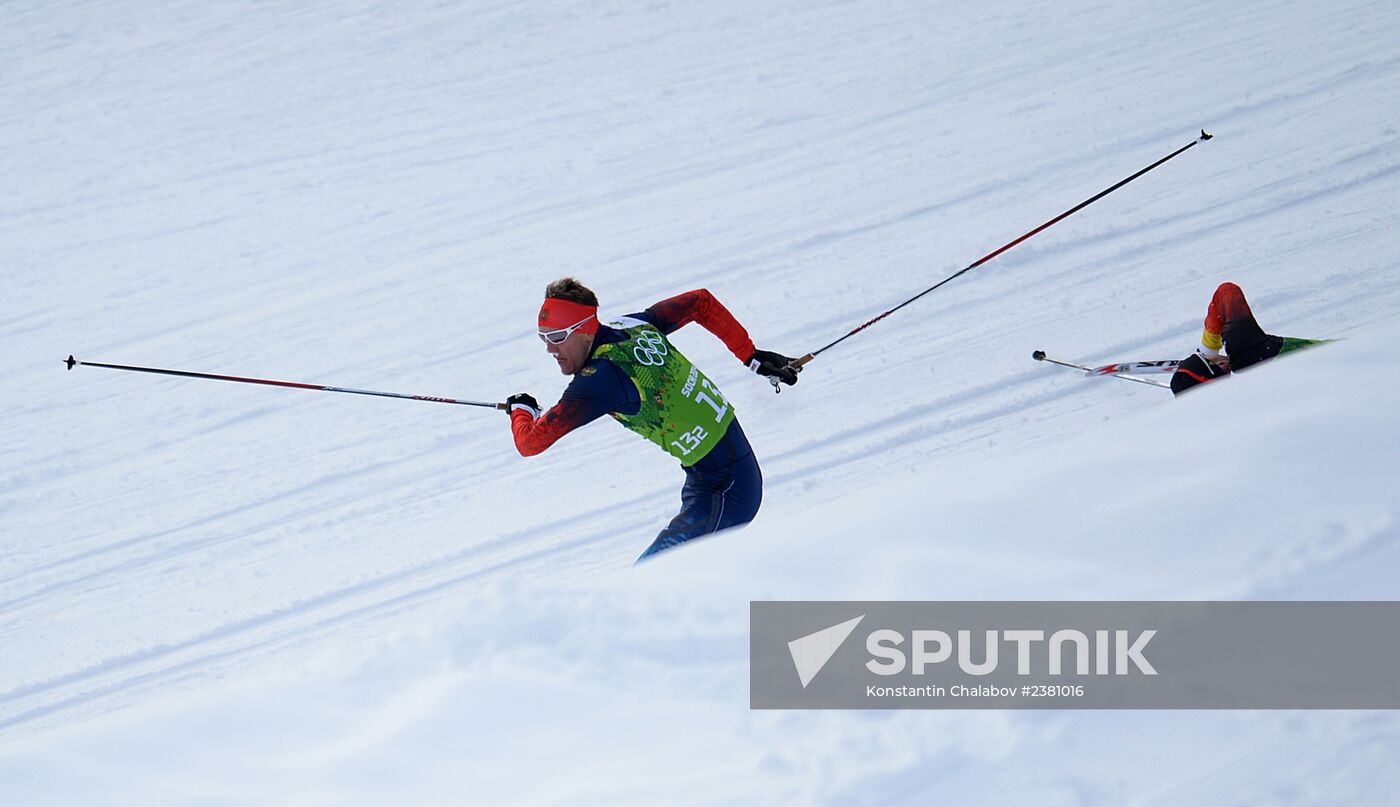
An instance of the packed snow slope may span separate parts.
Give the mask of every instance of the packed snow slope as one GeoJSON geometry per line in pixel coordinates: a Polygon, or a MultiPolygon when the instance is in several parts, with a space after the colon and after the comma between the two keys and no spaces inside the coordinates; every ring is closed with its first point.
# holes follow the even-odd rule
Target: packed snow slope
{"type": "Polygon", "coordinates": [[[438,599],[364,642],[350,619],[321,628],[338,639],[284,652],[225,683],[148,694],[127,708],[0,747],[0,774],[23,803],[442,804],[666,803],[1097,804],[1383,803],[1400,785],[1400,720],[1391,712],[754,712],[748,710],[748,603],[754,599],[1378,599],[1393,598],[1400,569],[1400,493],[1394,483],[1394,457],[1400,454],[1400,363],[1393,356],[1400,325],[1392,324],[1346,342],[1281,361],[1065,441],[994,459],[970,459],[892,481],[884,488],[697,543],[645,566],[564,582],[501,574],[438,599]]]}
{"type": "Polygon", "coordinates": [[[8,3],[0,33],[0,269],[0,424],[0,774],[9,804],[107,800],[284,803],[679,801],[907,802],[1036,799],[1043,803],[1376,802],[1397,791],[1397,722],[1390,714],[755,714],[746,709],[746,609],[749,598],[1396,598],[1397,362],[1400,8],[1388,3],[865,3],[220,5],[171,3],[8,3]],[[543,285],[564,273],[581,277],[617,316],[690,288],[709,287],[769,350],[808,352],[1195,137],[1202,126],[1218,136],[820,357],[779,397],[693,325],[675,339],[734,402],[766,473],[765,507],[754,524],[633,570],[629,565],[674,511],[681,476],[671,460],[611,423],[594,424],[530,461],[514,454],[504,416],[489,410],[62,367],[62,357],[486,400],[525,390],[551,404],[565,383],[531,332],[543,285]],[[1174,401],[1162,391],[1031,363],[1031,349],[1089,362],[1178,357],[1193,348],[1210,291],[1223,279],[1239,282],[1270,332],[1345,339],[1174,401]]]}

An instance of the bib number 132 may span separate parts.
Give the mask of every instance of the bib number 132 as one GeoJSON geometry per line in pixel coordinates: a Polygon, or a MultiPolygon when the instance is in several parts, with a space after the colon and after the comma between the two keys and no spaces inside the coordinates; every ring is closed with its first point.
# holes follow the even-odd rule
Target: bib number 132
{"type": "Polygon", "coordinates": [[[678,439],[671,442],[682,454],[687,456],[701,446],[708,433],[703,426],[696,426],[691,431],[681,434],[678,439]]]}

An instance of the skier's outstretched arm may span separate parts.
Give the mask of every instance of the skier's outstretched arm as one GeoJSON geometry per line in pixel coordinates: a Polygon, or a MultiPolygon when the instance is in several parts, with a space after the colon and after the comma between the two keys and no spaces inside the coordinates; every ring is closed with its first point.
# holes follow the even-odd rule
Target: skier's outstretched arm
{"type": "Polygon", "coordinates": [[[526,458],[542,453],[566,434],[605,414],[587,401],[569,397],[566,390],[566,396],[547,411],[542,413],[538,404],[532,396],[523,393],[512,396],[506,400],[509,407],[514,444],[520,454],[526,458]]]}
{"type": "Polygon", "coordinates": [[[711,292],[703,288],[686,292],[656,303],[646,310],[657,322],[658,328],[667,335],[692,322],[696,322],[720,339],[740,361],[746,361],[754,351],[754,344],[745,328],[711,292]]]}
{"type": "Polygon", "coordinates": [[[659,302],[648,308],[647,313],[654,319],[662,333],[669,334],[691,322],[696,322],[720,339],[735,356],[753,371],[763,376],[776,378],[784,383],[796,384],[798,371],[789,366],[794,359],[771,351],[758,350],[744,327],[723,304],[705,288],[683,293],[659,302]]]}
{"type": "Polygon", "coordinates": [[[635,385],[609,361],[593,362],[572,380],[557,403],[547,411],[542,412],[539,404],[532,396],[523,393],[511,396],[507,401],[514,443],[520,454],[527,457],[542,453],[566,434],[611,412],[634,414],[641,405],[635,385]]]}

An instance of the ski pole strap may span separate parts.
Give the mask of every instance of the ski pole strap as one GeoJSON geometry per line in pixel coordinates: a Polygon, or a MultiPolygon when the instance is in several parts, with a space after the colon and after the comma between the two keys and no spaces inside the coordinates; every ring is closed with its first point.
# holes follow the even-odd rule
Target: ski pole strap
{"type": "MultiPolygon", "coordinates": [[[[784,367],[800,373],[804,365],[812,361],[815,356],[813,352],[799,358],[793,359],[784,367]]],[[[779,379],[775,376],[769,376],[768,379],[774,390],[775,394],[781,393],[781,388],[779,379]]]]}

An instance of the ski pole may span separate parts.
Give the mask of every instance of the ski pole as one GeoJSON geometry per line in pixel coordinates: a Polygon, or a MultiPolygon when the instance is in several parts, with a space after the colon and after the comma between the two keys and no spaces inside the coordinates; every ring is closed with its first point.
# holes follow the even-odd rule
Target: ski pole
{"type": "Polygon", "coordinates": [[[832,342],[791,362],[788,366],[798,372],[818,355],[871,326],[958,277],[993,259],[1048,228],[1188,150],[1201,142],[1212,139],[1212,135],[1202,129],[1198,138],[1142,169],[987,254],[955,273],[855,328],[832,342]]]}
{"type": "Polygon", "coordinates": [[[80,361],[70,355],[64,362],[70,371],[76,366],[84,366],[194,378],[285,387],[320,391],[346,393],[480,407],[507,410],[506,404],[454,399],[449,398],[346,388],[304,383],[212,374],[187,371],[80,361]]]}
{"type": "MultiPolygon", "coordinates": [[[[1069,368],[1081,370],[1088,374],[1093,374],[1096,369],[1085,365],[1058,359],[1049,356],[1042,350],[1034,350],[1031,357],[1037,361],[1042,361],[1069,368]]],[[[1170,389],[1170,385],[1159,381],[1114,373],[1105,373],[1101,375],[1107,375],[1129,381],[1151,385],[1156,387],[1170,389]]]]}

